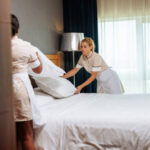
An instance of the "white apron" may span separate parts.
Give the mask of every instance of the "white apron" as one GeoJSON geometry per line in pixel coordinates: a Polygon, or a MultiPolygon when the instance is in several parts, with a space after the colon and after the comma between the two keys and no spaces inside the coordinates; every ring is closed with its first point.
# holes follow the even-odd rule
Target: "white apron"
{"type": "Polygon", "coordinates": [[[112,70],[109,67],[109,69],[102,71],[104,72],[99,72],[96,78],[97,80],[97,93],[101,93],[116,94],[122,94],[123,92],[123,90],[121,82],[116,72],[112,70]]]}
{"type": "Polygon", "coordinates": [[[13,74],[13,77],[17,77],[21,79],[24,83],[27,89],[30,100],[32,110],[33,124],[33,128],[37,128],[45,124],[46,123],[43,119],[40,111],[38,108],[38,104],[37,104],[35,96],[32,85],[31,84],[29,77],[27,72],[22,72],[24,73],[19,73],[13,74]]]}

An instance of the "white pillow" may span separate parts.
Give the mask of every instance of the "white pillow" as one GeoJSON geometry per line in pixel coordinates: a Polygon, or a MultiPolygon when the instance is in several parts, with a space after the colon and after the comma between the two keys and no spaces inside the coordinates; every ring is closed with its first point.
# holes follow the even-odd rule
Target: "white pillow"
{"type": "Polygon", "coordinates": [[[74,94],[76,90],[75,86],[69,81],[66,79],[59,77],[43,76],[45,77],[32,77],[34,78],[36,83],[40,89],[48,94],[49,94],[54,97],[57,98],[64,98],[70,96],[74,94]]]}
{"type": "Polygon", "coordinates": [[[42,72],[39,74],[34,73],[31,68],[29,68],[28,73],[32,76],[49,76],[49,75],[53,76],[51,75],[56,76],[62,76],[65,72],[64,70],[57,66],[50,60],[37,48],[33,46],[32,46],[34,51],[37,52],[38,52],[38,54],[42,64],[42,72]]]}

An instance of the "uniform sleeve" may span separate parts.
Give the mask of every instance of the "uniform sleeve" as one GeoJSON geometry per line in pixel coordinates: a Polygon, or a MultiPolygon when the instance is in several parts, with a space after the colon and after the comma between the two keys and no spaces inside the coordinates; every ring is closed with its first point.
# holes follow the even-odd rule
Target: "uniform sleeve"
{"type": "Polygon", "coordinates": [[[77,68],[79,69],[83,67],[82,63],[83,59],[82,55],[81,55],[77,64],[76,67],[77,68]]]}
{"type": "Polygon", "coordinates": [[[99,55],[97,55],[94,59],[93,61],[92,72],[98,72],[102,70],[101,63],[102,65],[102,57],[99,55]]]}
{"type": "Polygon", "coordinates": [[[34,46],[30,47],[29,62],[28,60],[29,64],[29,65],[32,69],[37,67],[40,66],[40,61],[39,61],[37,56],[36,53],[36,47],[32,47],[34,46]]]}

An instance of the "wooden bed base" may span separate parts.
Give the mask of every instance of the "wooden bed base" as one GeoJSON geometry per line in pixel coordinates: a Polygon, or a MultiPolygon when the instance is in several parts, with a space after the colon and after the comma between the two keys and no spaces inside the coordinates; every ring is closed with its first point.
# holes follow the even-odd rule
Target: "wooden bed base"
{"type": "Polygon", "coordinates": [[[60,67],[60,55],[57,54],[53,55],[48,54],[45,56],[47,56],[49,60],[50,60],[55,64],[60,67]]]}

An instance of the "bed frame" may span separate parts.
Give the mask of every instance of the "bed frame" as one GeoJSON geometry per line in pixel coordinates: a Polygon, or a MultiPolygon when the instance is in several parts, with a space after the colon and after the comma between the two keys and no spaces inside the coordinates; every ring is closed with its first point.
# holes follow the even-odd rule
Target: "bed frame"
{"type": "Polygon", "coordinates": [[[48,58],[50,60],[55,64],[60,67],[60,55],[58,54],[53,55],[47,54],[46,55],[48,58]]]}

